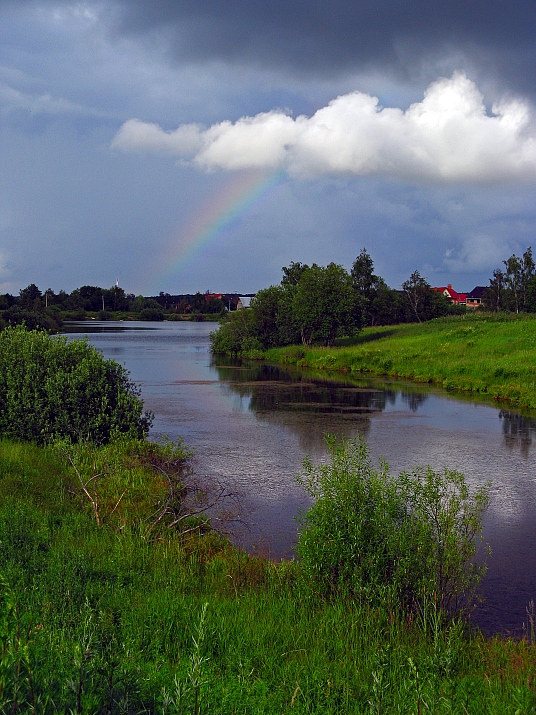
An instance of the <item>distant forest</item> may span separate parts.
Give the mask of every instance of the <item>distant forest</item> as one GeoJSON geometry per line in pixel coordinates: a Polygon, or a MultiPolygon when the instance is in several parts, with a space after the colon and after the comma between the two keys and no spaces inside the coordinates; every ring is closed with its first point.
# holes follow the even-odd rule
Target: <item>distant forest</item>
{"type": "Polygon", "coordinates": [[[144,320],[160,321],[166,319],[178,319],[182,316],[188,316],[192,319],[201,319],[205,315],[222,315],[226,312],[236,310],[240,294],[215,294],[208,292],[202,293],[173,295],[162,292],[156,296],[146,297],[125,292],[121,287],[102,288],[97,286],[83,286],[68,293],[62,290],[57,294],[49,288],[43,292],[34,284],[30,284],[15,296],[8,293],[0,295],[0,327],[25,323],[28,328],[41,328],[54,331],[59,329],[63,320],[83,320],[87,318],[96,318],[102,320],[120,317],[129,317],[144,320]]]}
{"type": "MultiPolygon", "coordinates": [[[[0,293],[0,326],[24,324],[31,329],[59,330],[63,320],[128,318],[154,321],[182,319],[202,320],[207,315],[223,317],[229,315],[213,345],[214,351],[235,353],[294,343],[331,345],[338,336],[356,334],[362,327],[424,321],[443,316],[464,313],[466,305],[455,304],[431,285],[415,270],[402,285],[402,290],[391,289],[384,279],[374,273],[374,263],[364,247],[355,260],[349,273],[340,265],[332,263],[325,267],[294,262],[282,269],[283,277],[280,284],[262,290],[255,294],[221,294],[212,292],[173,295],[164,292],[148,297],[127,293],[119,285],[108,288],[85,285],[68,293],[62,290],[57,294],[50,288],[43,292],[33,283],[20,290],[18,296],[0,293]],[[240,295],[252,297],[251,310],[237,311],[240,295]]],[[[487,287],[481,287],[482,299],[479,309],[495,312],[536,312],[536,266],[530,246],[521,257],[514,255],[503,261],[503,268],[495,269],[487,287]]]]}

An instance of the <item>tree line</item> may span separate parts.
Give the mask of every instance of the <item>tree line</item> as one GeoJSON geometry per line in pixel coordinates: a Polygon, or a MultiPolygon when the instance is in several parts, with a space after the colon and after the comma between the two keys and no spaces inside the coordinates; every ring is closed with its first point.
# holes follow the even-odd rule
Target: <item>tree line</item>
{"type": "Polygon", "coordinates": [[[514,254],[509,258],[503,261],[504,268],[494,269],[489,287],[483,292],[483,308],[494,312],[505,311],[517,313],[524,312],[536,313],[536,266],[532,253],[532,248],[528,247],[520,258],[514,254]]]}
{"type": "Polygon", "coordinates": [[[31,329],[59,330],[63,319],[84,319],[88,313],[102,320],[111,318],[113,314],[126,313],[133,315],[139,319],[158,321],[175,314],[188,314],[193,317],[209,314],[222,315],[227,309],[236,308],[238,295],[224,296],[220,298],[201,293],[182,295],[172,295],[162,292],[157,296],[149,297],[127,293],[123,288],[116,286],[107,289],[97,286],[85,285],[68,293],[62,290],[56,293],[50,288],[43,292],[33,283],[19,291],[19,295],[0,294],[0,329],[6,325],[17,325],[24,324],[31,329]]]}
{"type": "Polygon", "coordinates": [[[434,291],[417,270],[402,284],[402,291],[389,288],[384,279],[375,274],[373,262],[365,247],[356,258],[349,273],[342,265],[331,263],[325,267],[294,262],[282,269],[283,275],[280,284],[259,291],[252,302],[252,307],[226,316],[219,330],[211,335],[213,352],[226,354],[251,353],[273,347],[294,344],[331,346],[338,337],[356,335],[362,327],[420,321],[461,312],[465,309],[451,304],[440,292],[434,291]]]}

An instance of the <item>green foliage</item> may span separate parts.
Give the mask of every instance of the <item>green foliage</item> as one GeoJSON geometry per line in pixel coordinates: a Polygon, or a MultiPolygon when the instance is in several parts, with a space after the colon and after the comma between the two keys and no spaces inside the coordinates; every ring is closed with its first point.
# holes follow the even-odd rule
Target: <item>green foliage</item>
{"type": "Polygon", "coordinates": [[[405,293],[390,289],[382,278],[373,274],[373,261],[363,248],[354,262],[350,275],[342,266],[332,263],[325,267],[292,262],[288,267],[283,267],[283,277],[279,285],[259,291],[252,301],[248,319],[227,317],[212,339],[212,352],[262,359],[265,350],[294,344],[332,346],[337,338],[354,338],[363,326],[385,325],[426,320],[466,312],[463,306],[454,306],[441,294],[432,290],[416,270],[405,284],[405,293]]]}
{"type": "Polygon", "coordinates": [[[127,370],[112,360],[105,360],[99,352],[86,341],[68,341],[62,337],[52,337],[43,332],[28,330],[22,326],[6,328],[0,335],[0,435],[18,440],[46,442],[65,436],[74,442],[87,441],[105,443],[120,433],[140,437],[147,435],[152,416],[144,412],[138,389],[129,379],[127,370]]]}
{"type": "Polygon", "coordinates": [[[293,314],[295,322],[299,325],[303,344],[308,345],[314,342],[327,346],[333,345],[336,337],[353,334],[359,330],[360,324],[356,303],[356,295],[353,288],[352,279],[342,266],[332,263],[324,268],[315,264],[303,271],[293,297],[293,314]]]}
{"type": "Polygon", "coordinates": [[[498,312],[502,310],[518,313],[523,312],[536,312],[536,266],[532,254],[532,248],[529,246],[521,258],[514,254],[502,262],[506,270],[495,269],[489,285],[483,296],[483,304],[486,309],[498,312]]]}
{"type": "Polygon", "coordinates": [[[24,325],[31,330],[45,330],[51,332],[57,332],[61,327],[62,322],[58,315],[51,309],[43,309],[39,307],[33,310],[20,307],[19,305],[14,305],[0,313],[3,322],[7,325],[13,326],[20,325],[24,325]]]}
{"type": "Polygon", "coordinates": [[[341,346],[330,350],[334,358],[331,365],[321,361],[326,351],[321,348],[306,348],[295,358],[283,348],[273,349],[265,352],[265,359],[274,362],[298,363],[300,367],[318,367],[357,374],[362,372],[410,379],[436,384],[450,390],[458,390],[479,395],[484,400],[505,402],[522,407],[536,409],[536,383],[534,379],[534,366],[536,358],[536,318],[530,314],[484,313],[468,312],[461,316],[449,316],[420,324],[411,324],[365,329],[357,339],[340,341],[341,346]]]}
{"type": "Polygon", "coordinates": [[[19,291],[19,303],[21,307],[30,310],[32,310],[40,307],[42,303],[42,293],[34,283],[19,291]]]}
{"type": "Polygon", "coordinates": [[[89,476],[94,468],[113,472],[104,478],[140,487],[127,512],[99,527],[75,486],[71,466],[58,458],[58,448],[0,442],[0,713],[93,713],[101,715],[148,713],[252,714],[341,715],[419,713],[493,715],[532,712],[536,703],[533,684],[535,650],[527,643],[484,638],[467,633],[459,622],[447,622],[431,601],[417,617],[406,618],[401,611],[352,598],[318,599],[307,592],[296,561],[274,563],[233,549],[227,540],[207,532],[188,540],[175,530],[148,537],[145,527],[152,501],[160,499],[159,475],[141,471],[138,459],[181,459],[181,446],[122,442],[99,448],[76,446],[89,476]],[[136,511],[136,501],[144,488],[147,497],[136,511]]]}
{"type": "Polygon", "coordinates": [[[255,337],[254,314],[250,309],[245,309],[227,314],[222,321],[219,329],[210,333],[211,349],[213,353],[218,354],[236,355],[244,349],[243,345],[250,339],[255,337]]]}
{"type": "Polygon", "coordinates": [[[160,307],[156,308],[152,308],[144,308],[139,314],[139,319],[147,321],[164,321],[164,315],[162,310],[160,307]]]}
{"type": "Polygon", "coordinates": [[[259,292],[255,297],[250,309],[235,312],[225,317],[219,330],[211,336],[211,345],[213,353],[240,354],[261,357],[265,349],[294,343],[332,345],[336,337],[343,334],[352,335],[357,333],[361,324],[361,311],[357,309],[358,301],[349,275],[344,268],[333,263],[325,268],[314,264],[310,267],[293,262],[288,268],[283,268],[284,276],[280,286],[272,286],[259,292]]]}
{"type": "Polygon", "coordinates": [[[423,611],[426,604],[433,601],[440,610],[449,613],[473,607],[477,588],[486,568],[473,562],[481,530],[481,521],[488,502],[487,488],[481,488],[471,495],[462,474],[447,470],[440,474],[430,469],[417,469],[392,477],[385,462],[375,469],[370,459],[368,447],[363,440],[339,441],[329,436],[330,462],[316,466],[306,459],[299,481],[315,502],[301,518],[301,529],[297,549],[307,579],[320,594],[349,593],[372,601],[399,604],[402,609],[423,611]]]}

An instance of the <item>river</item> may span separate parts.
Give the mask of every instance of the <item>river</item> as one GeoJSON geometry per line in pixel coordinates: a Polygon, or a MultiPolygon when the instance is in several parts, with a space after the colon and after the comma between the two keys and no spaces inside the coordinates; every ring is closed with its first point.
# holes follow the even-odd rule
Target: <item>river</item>
{"type": "Polygon", "coordinates": [[[327,457],[323,436],[328,433],[351,437],[361,434],[367,439],[374,459],[385,458],[395,473],[418,465],[461,470],[472,488],[491,481],[491,499],[484,525],[484,537],[493,549],[482,590],[485,600],[473,618],[486,632],[521,634],[529,601],[536,597],[536,574],[533,551],[536,541],[536,419],[528,415],[456,397],[444,391],[403,382],[369,379],[332,381],[263,364],[238,364],[219,359],[213,360],[209,351],[209,333],[218,326],[213,323],[175,322],[74,322],[65,328],[70,337],[86,336],[103,354],[125,365],[140,388],[146,406],[156,414],[150,438],[181,436],[195,452],[194,467],[197,474],[216,479],[241,495],[241,508],[248,528],[234,529],[232,538],[245,548],[279,558],[291,558],[296,538],[296,515],[309,504],[295,479],[307,454],[314,462],[327,457]]]}

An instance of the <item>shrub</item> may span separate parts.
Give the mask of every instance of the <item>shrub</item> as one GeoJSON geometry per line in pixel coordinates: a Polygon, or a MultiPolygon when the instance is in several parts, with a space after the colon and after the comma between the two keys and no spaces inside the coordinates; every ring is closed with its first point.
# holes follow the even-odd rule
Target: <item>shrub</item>
{"type": "Polygon", "coordinates": [[[129,378],[129,372],[113,360],[107,360],[86,340],[69,342],[63,337],[52,337],[43,332],[28,330],[23,326],[8,327],[0,333],[0,434],[11,439],[44,443],[60,437],[77,441],[109,442],[114,435],[123,433],[135,437],[145,437],[151,424],[151,413],[143,412],[143,404],[139,396],[139,390],[129,378]]]}
{"type": "Polygon", "coordinates": [[[420,610],[430,599],[445,612],[467,611],[474,605],[477,588],[485,571],[485,565],[473,562],[481,535],[481,521],[488,502],[488,488],[484,487],[470,494],[462,474],[452,471],[435,472],[430,468],[418,469],[395,476],[390,475],[385,461],[376,470],[370,460],[368,447],[363,440],[339,441],[332,436],[327,438],[331,462],[315,466],[307,459],[298,481],[315,501],[308,511],[300,517],[300,531],[297,549],[306,577],[316,591],[324,595],[341,592],[374,600],[389,600],[408,610],[420,610]]]}
{"type": "Polygon", "coordinates": [[[248,309],[237,311],[227,314],[220,325],[219,329],[210,333],[211,351],[216,354],[238,355],[243,349],[243,344],[245,340],[253,337],[254,328],[252,311],[248,309]]]}
{"type": "Polygon", "coordinates": [[[161,308],[148,307],[142,310],[139,315],[139,319],[143,321],[164,321],[164,314],[161,308]]]}
{"type": "Polygon", "coordinates": [[[15,305],[0,313],[3,324],[14,326],[23,324],[30,329],[39,329],[53,332],[57,332],[61,327],[61,318],[51,310],[46,311],[40,310],[31,310],[15,305]]]}

